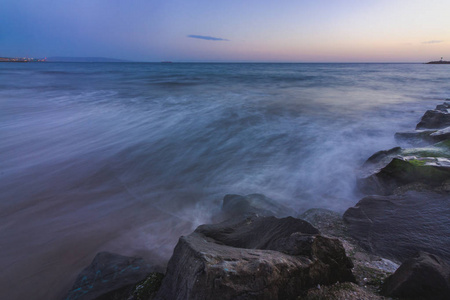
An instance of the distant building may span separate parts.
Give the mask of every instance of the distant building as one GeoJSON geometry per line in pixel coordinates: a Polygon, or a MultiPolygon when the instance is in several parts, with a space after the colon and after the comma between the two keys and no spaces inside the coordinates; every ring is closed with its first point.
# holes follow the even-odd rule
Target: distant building
{"type": "Polygon", "coordinates": [[[46,58],[27,58],[29,57],[24,58],[20,58],[14,57],[15,58],[5,57],[0,57],[0,62],[45,62],[46,60],[46,58]]]}

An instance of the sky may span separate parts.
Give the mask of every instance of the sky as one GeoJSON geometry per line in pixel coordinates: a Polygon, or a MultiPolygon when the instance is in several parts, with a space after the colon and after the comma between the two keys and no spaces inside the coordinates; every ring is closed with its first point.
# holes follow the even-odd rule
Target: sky
{"type": "Polygon", "coordinates": [[[217,1],[209,0],[3,0],[0,6],[0,57],[44,57],[61,56],[84,57],[107,57],[137,61],[213,62],[423,62],[443,58],[450,61],[450,0],[409,1],[401,0],[235,0],[217,1]]]}

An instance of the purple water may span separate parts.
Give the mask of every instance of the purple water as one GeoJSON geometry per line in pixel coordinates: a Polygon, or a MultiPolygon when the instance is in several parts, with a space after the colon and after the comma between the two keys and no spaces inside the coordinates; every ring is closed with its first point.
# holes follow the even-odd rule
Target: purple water
{"type": "Polygon", "coordinates": [[[0,63],[0,285],[0,299],[59,299],[67,292],[78,272],[91,261],[97,252],[105,250],[125,255],[140,255],[155,263],[165,264],[179,236],[190,233],[199,224],[205,223],[219,210],[223,196],[228,193],[244,194],[262,193],[291,208],[294,216],[311,207],[322,207],[342,212],[359,200],[354,191],[356,169],[374,152],[396,146],[394,132],[413,129],[423,113],[450,97],[450,67],[416,64],[234,64],[32,63],[24,64],[0,63]]]}

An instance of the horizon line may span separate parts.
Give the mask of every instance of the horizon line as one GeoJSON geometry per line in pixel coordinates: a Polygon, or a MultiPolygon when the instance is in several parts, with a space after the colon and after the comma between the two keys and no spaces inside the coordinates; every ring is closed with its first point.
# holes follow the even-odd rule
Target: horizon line
{"type": "MultiPolygon", "coordinates": [[[[110,62],[133,63],[270,63],[275,64],[275,63],[298,64],[318,64],[322,63],[333,64],[353,64],[351,63],[360,64],[418,64],[432,62],[435,60],[423,61],[283,61],[259,60],[255,61],[249,60],[178,60],[134,60],[119,58],[96,56],[48,56],[44,58],[35,58],[49,60],[44,62],[82,62],[83,59],[87,60],[92,59],[105,60],[103,61],[84,61],[87,62],[91,62],[95,63],[100,62],[110,62]]],[[[14,57],[0,56],[2,58],[23,58],[19,56],[14,57]]]]}
{"type": "MultiPolygon", "coordinates": [[[[378,62],[368,61],[358,61],[354,62],[350,61],[162,61],[128,60],[124,60],[122,61],[113,61],[99,62],[93,61],[89,62],[87,61],[82,63],[148,63],[171,64],[177,64],[200,63],[213,63],[217,64],[224,63],[222,64],[233,63],[243,63],[272,64],[325,64],[388,64],[425,64],[431,61],[422,62],[415,61],[382,61],[378,62]]],[[[78,63],[75,61],[44,61],[47,63],[78,63]]]]}

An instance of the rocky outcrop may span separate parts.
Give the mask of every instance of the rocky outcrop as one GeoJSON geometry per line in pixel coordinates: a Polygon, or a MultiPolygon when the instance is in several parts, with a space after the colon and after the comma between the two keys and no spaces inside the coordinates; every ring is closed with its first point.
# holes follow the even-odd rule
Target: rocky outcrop
{"type": "MultiPolygon", "coordinates": [[[[443,104],[437,105],[435,110],[446,112],[450,112],[450,102],[444,102],[443,104]]],[[[448,100],[450,99],[445,99],[448,100]]]]}
{"type": "Polygon", "coordinates": [[[450,103],[445,102],[442,104],[437,106],[435,110],[428,110],[417,125],[415,131],[403,132],[399,132],[395,134],[395,138],[400,142],[406,142],[414,146],[424,146],[436,143],[450,139],[450,103]]]}
{"type": "Polygon", "coordinates": [[[398,147],[387,151],[380,151],[366,161],[361,171],[361,177],[358,181],[358,187],[363,193],[368,194],[389,195],[405,189],[406,186],[413,190],[415,187],[426,188],[430,190],[445,191],[450,181],[450,144],[447,140],[428,147],[419,148],[403,149],[398,147]]]}
{"type": "Polygon", "coordinates": [[[441,259],[435,255],[423,252],[420,252],[415,255],[406,261],[397,269],[395,273],[386,279],[382,288],[382,294],[394,297],[405,297],[409,299],[422,299],[445,300],[450,299],[450,266],[441,259]]]}
{"type": "Polygon", "coordinates": [[[450,197],[448,193],[436,193],[427,191],[421,192],[409,191],[402,195],[380,196],[372,196],[366,197],[359,201],[355,207],[350,208],[345,212],[343,217],[348,227],[349,234],[359,241],[360,245],[371,252],[387,258],[392,258],[402,262],[419,250],[430,252],[440,255],[445,260],[450,261],[450,252],[449,243],[450,229],[448,217],[450,213],[450,197]]]}
{"type": "Polygon", "coordinates": [[[325,238],[308,222],[290,217],[281,219],[253,215],[235,218],[219,224],[199,226],[190,236],[181,237],[169,262],[167,272],[160,290],[157,295],[157,299],[295,299],[309,288],[321,284],[331,284],[338,281],[342,282],[355,280],[351,271],[352,263],[347,257],[341,243],[336,239],[325,238]]]}
{"type": "Polygon", "coordinates": [[[146,279],[137,284],[131,294],[128,298],[122,296],[121,299],[134,300],[152,300],[155,296],[161,285],[162,280],[164,277],[163,273],[152,272],[146,279]]]}
{"type": "Polygon", "coordinates": [[[444,128],[450,126],[450,115],[449,111],[450,107],[450,103],[445,102],[441,105],[438,105],[435,110],[428,110],[424,115],[419,123],[417,124],[416,129],[439,129],[444,128]]]}
{"type": "Polygon", "coordinates": [[[89,300],[94,299],[98,300],[115,299],[127,299],[129,295],[133,293],[134,288],[136,284],[145,279],[151,273],[156,270],[141,258],[124,256],[107,252],[101,252],[96,255],[91,264],[82,271],[78,276],[72,288],[64,299],[69,300],[89,300]]]}
{"type": "Polygon", "coordinates": [[[436,143],[450,139],[450,127],[448,127],[438,130],[419,130],[408,132],[397,132],[395,135],[396,140],[402,142],[406,142],[414,146],[424,146],[436,143]]]}
{"type": "Polygon", "coordinates": [[[418,185],[424,185],[430,188],[443,189],[450,177],[450,160],[445,158],[431,158],[405,157],[403,158],[395,158],[386,166],[376,173],[359,181],[359,187],[368,194],[388,195],[393,194],[396,189],[400,187],[418,185]]]}
{"type": "Polygon", "coordinates": [[[377,152],[367,159],[367,160],[364,165],[378,164],[383,163],[386,165],[386,163],[388,163],[387,159],[390,160],[391,158],[401,154],[402,148],[400,147],[395,147],[388,150],[382,150],[377,152]]]}
{"type": "Polygon", "coordinates": [[[449,112],[450,104],[446,103],[437,106],[435,110],[427,111],[414,132],[396,134],[397,140],[406,141],[411,145],[418,145],[422,147],[405,149],[398,147],[388,150],[378,152],[368,159],[361,169],[358,184],[360,191],[373,196],[367,196],[345,212],[343,218],[350,236],[357,240],[359,245],[371,253],[400,262],[406,261],[383,285],[383,294],[394,297],[408,297],[408,299],[450,299],[448,292],[448,271],[442,271],[450,260],[450,226],[448,217],[450,213],[450,116],[449,112]],[[418,251],[427,251],[414,258],[410,259],[418,251]]]}
{"type": "Polygon", "coordinates": [[[435,110],[428,110],[424,115],[419,123],[417,124],[416,129],[437,129],[444,128],[450,126],[450,114],[447,112],[435,110]]]}

